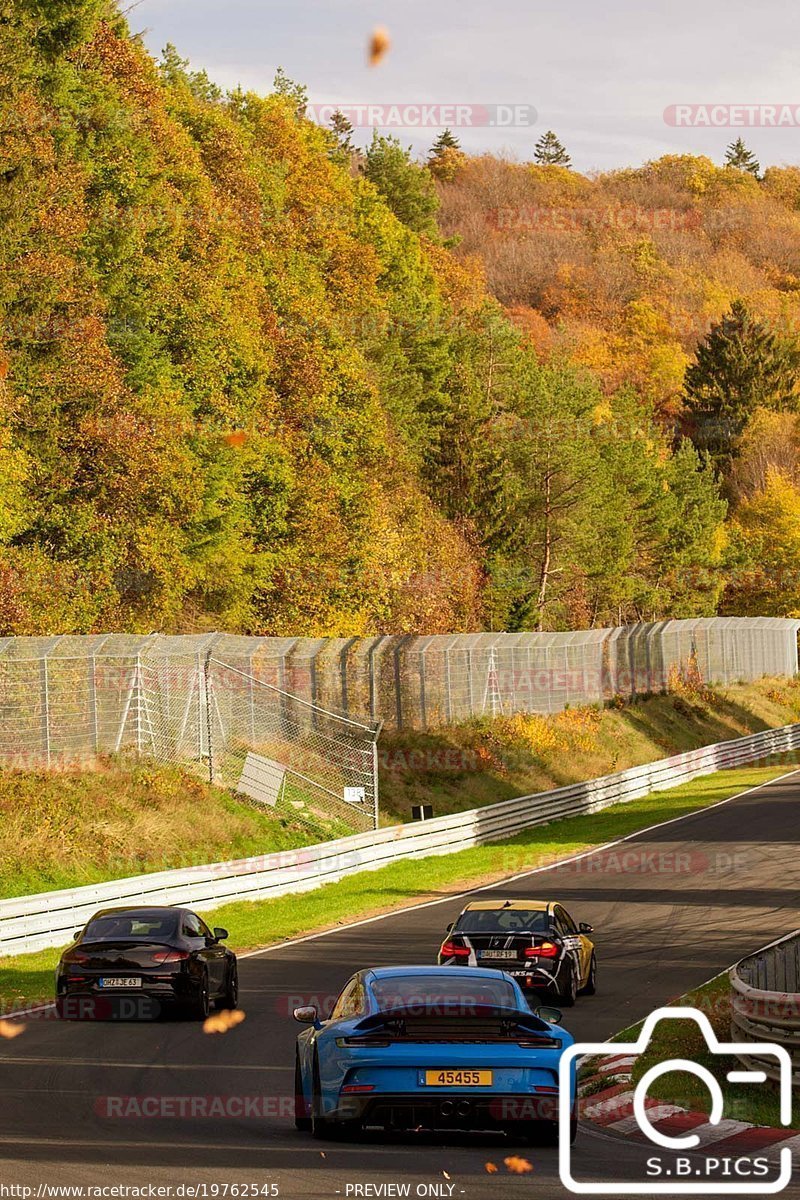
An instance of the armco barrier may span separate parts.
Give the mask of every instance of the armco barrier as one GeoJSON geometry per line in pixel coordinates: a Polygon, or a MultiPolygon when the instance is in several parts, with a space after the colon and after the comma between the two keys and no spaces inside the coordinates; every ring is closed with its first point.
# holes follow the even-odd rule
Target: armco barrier
{"type": "MultiPolygon", "coordinates": [[[[800,931],[796,931],[742,960],[730,970],[732,989],[731,1040],[735,1042],[776,1043],[785,1047],[792,1056],[794,1085],[800,1083],[800,931]]],[[[759,1055],[758,1046],[754,1044],[752,1053],[738,1056],[749,1070],[763,1070],[770,1079],[777,1080],[779,1075],[774,1058],[759,1055]]]]}
{"type": "Polygon", "coordinates": [[[796,724],[701,748],[600,778],[432,820],[379,829],[304,848],[247,859],[121,879],[94,886],[33,895],[0,902],[0,955],[23,953],[70,942],[72,932],[80,928],[99,907],[120,904],[190,904],[201,911],[229,901],[261,899],[309,890],[360,871],[375,869],[400,860],[447,854],[487,842],[504,840],[525,829],[563,817],[592,812],[726,768],[749,763],[800,748],[800,725],[796,724]]]}

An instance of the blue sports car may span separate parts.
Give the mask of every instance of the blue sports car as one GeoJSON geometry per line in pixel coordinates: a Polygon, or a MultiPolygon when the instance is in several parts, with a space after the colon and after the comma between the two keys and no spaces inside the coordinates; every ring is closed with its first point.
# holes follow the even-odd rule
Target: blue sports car
{"type": "MultiPolygon", "coordinates": [[[[422,1129],[501,1130],[514,1136],[546,1143],[558,1141],[558,1064],[561,1053],[574,1039],[557,1024],[561,1014],[555,1009],[531,1010],[517,982],[504,972],[482,967],[386,967],[359,971],[346,983],[328,1019],[323,1021],[314,1005],[295,1009],[295,1019],[310,1026],[297,1037],[295,1084],[296,1126],[320,1138],[353,1134],[369,1126],[398,1130],[422,1129]]],[[[571,1140],[576,1134],[574,1073],[571,1082],[571,1140]]]]}

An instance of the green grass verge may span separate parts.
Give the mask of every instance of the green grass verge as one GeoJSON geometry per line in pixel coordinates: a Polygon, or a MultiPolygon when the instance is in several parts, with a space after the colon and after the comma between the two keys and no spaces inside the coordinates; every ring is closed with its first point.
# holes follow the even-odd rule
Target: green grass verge
{"type": "MultiPolygon", "coordinates": [[[[650,1067],[672,1058],[684,1058],[707,1068],[720,1083],[725,1101],[724,1118],[759,1125],[776,1127],[780,1125],[779,1100],[776,1085],[730,1084],[725,1077],[730,1070],[743,1068],[735,1056],[711,1054],[698,1026],[691,1020],[672,1020],[658,1022],[648,1047],[633,1066],[632,1079],[634,1085],[650,1067]]],[[[731,1041],[731,986],[727,972],[672,1002],[673,1006],[690,1006],[707,1015],[719,1041],[731,1041]]],[[[697,1077],[686,1072],[675,1071],[664,1074],[648,1089],[648,1096],[698,1112],[709,1113],[711,1101],[710,1092],[697,1077]]],[[[615,1036],[614,1041],[634,1041],[642,1029],[641,1022],[615,1036]]],[[[800,1127],[800,1096],[794,1095],[792,1127],[800,1127]]]]}
{"type": "MultiPolygon", "coordinates": [[[[426,901],[539,866],[622,837],[659,822],[687,814],[775,778],[790,768],[784,763],[721,772],[673,789],[607,808],[601,812],[561,820],[526,831],[512,839],[443,856],[397,863],[375,871],[367,871],[309,892],[262,901],[233,903],[204,914],[210,922],[230,929],[232,948],[242,950],[266,945],[314,931],[332,927],[417,901],[426,901]]],[[[0,1005],[6,1011],[52,997],[52,975],[59,951],[50,950],[35,954],[0,960],[0,1005]]]]}

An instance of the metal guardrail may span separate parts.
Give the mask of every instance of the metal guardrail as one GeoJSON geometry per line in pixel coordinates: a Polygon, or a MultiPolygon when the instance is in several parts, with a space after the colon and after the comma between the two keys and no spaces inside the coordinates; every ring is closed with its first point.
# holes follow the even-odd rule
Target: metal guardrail
{"type": "MultiPolygon", "coordinates": [[[[776,1043],[785,1047],[791,1053],[794,1085],[800,1084],[800,931],[796,931],[743,959],[731,969],[732,1000],[731,1027],[732,1040],[737,1042],[776,1043]]],[[[738,1056],[748,1069],[764,1071],[770,1079],[778,1081],[779,1073],[773,1058],[759,1055],[755,1044],[752,1053],[738,1056]]]]}
{"type": "Polygon", "coordinates": [[[300,849],[241,860],[144,875],[91,886],[0,901],[0,955],[20,954],[65,944],[99,907],[117,904],[190,904],[202,911],[235,900],[257,900],[310,890],[361,871],[376,869],[398,861],[447,854],[485,843],[507,839],[522,831],[563,817],[595,812],[615,803],[631,800],[728,768],[800,749],[800,723],[701,748],[596,779],[436,819],[380,829],[300,849]]]}

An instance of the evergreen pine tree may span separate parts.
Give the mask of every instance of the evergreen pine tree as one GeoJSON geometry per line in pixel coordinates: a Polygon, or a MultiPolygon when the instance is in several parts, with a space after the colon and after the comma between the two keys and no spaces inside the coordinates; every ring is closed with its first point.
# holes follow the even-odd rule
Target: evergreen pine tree
{"type": "Polygon", "coordinates": [[[692,427],[692,436],[698,448],[709,451],[719,466],[731,455],[733,443],[756,408],[795,409],[798,401],[797,386],[800,375],[800,347],[781,338],[753,316],[744,301],[736,300],[722,320],[714,325],[698,348],[695,361],[686,371],[685,396],[692,427]]]}
{"type": "Polygon", "coordinates": [[[557,165],[569,168],[571,164],[571,159],[563,145],[553,131],[549,130],[537,141],[534,151],[534,161],[540,165],[557,165]]]}
{"type": "Polygon", "coordinates": [[[739,137],[727,147],[725,158],[725,165],[732,168],[749,173],[759,178],[760,166],[754,154],[747,147],[742,138],[739,137]]]}
{"type": "Polygon", "coordinates": [[[450,130],[446,127],[433,144],[429,153],[427,161],[428,168],[437,179],[447,182],[453,178],[466,157],[461,150],[460,143],[450,130]]]}
{"type": "Polygon", "coordinates": [[[334,161],[347,165],[355,154],[359,153],[352,140],[354,128],[351,122],[338,108],[333,114],[330,121],[330,131],[331,149],[328,154],[334,161]]]}

